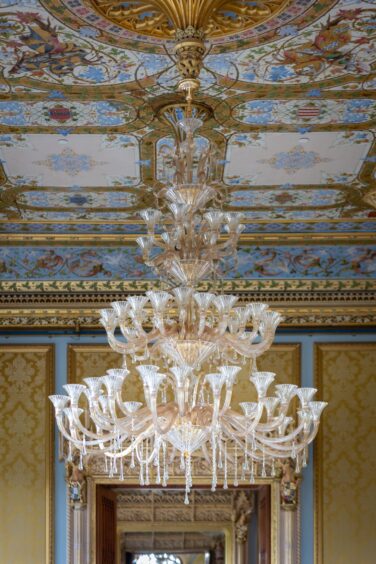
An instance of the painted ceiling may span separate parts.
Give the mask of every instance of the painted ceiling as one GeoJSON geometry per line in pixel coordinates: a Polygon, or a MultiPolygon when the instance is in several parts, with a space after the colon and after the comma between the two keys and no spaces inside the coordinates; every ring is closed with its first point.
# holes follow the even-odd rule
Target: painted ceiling
{"type": "MultiPolygon", "coordinates": [[[[124,17],[129,4],[96,0],[0,0],[0,300],[10,316],[9,299],[15,303],[15,294],[40,305],[36,295],[57,292],[72,296],[75,291],[104,293],[146,288],[153,281],[150,272],[143,265],[134,240],[144,230],[137,211],[153,204],[164,144],[171,141],[171,130],[161,117],[160,107],[180,100],[176,92],[178,77],[172,58],[173,41],[164,39],[169,22],[152,27],[156,16],[141,11],[138,21],[124,17]]],[[[375,183],[376,51],[376,0],[258,0],[244,3],[251,14],[240,28],[230,7],[213,22],[198,100],[211,109],[199,136],[215,143],[221,155],[223,188],[226,195],[225,209],[243,211],[246,225],[237,266],[227,283],[229,290],[278,291],[279,300],[293,299],[296,291],[318,292],[333,292],[325,299],[333,301],[338,292],[350,292],[343,299],[348,302],[359,291],[358,301],[367,309],[376,273],[376,187],[375,183]]],[[[321,298],[315,294],[316,308],[321,298]]]]}

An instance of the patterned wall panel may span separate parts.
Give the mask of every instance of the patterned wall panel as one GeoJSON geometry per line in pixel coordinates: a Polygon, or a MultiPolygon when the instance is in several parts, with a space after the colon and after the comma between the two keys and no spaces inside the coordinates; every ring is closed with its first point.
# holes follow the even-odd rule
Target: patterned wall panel
{"type": "Polygon", "coordinates": [[[356,562],[367,564],[373,563],[376,547],[373,527],[375,522],[374,503],[376,496],[376,483],[374,479],[375,443],[375,385],[376,343],[365,343],[357,344],[317,344],[315,352],[316,385],[322,398],[330,404],[326,409],[315,453],[316,552],[315,557],[315,564],[348,564],[356,562]]]}
{"type": "Polygon", "coordinates": [[[52,393],[54,384],[53,345],[2,345],[0,349],[0,481],[0,563],[45,563],[52,562],[52,492],[53,432],[51,412],[47,395],[52,393]]]}
{"type": "MultiPolygon", "coordinates": [[[[107,345],[69,345],[69,382],[81,382],[83,378],[90,376],[100,376],[105,374],[107,369],[121,367],[122,356],[114,352],[107,345]]],[[[300,383],[300,344],[274,344],[269,351],[258,360],[258,369],[276,372],[276,383],[300,383]]],[[[249,366],[244,366],[238,377],[238,385],[234,388],[233,401],[233,406],[243,401],[252,401],[256,398],[253,386],[248,382],[249,366]]],[[[143,388],[140,379],[132,368],[127,381],[127,401],[143,401],[143,388]]]]}

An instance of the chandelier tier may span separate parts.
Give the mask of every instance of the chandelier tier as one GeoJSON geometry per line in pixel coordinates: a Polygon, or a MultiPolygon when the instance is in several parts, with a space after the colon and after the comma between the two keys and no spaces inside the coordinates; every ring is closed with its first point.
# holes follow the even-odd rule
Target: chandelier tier
{"type": "Polygon", "coordinates": [[[123,355],[123,368],[109,370],[105,376],[84,378],[85,384],[64,385],[67,395],[51,395],[59,430],[68,442],[68,458],[72,457],[74,449],[79,451],[82,466],[87,455],[100,454],[104,456],[110,477],[124,478],[128,470],[138,467],[140,485],[149,485],[151,480],[166,487],[171,468],[178,459],[185,474],[186,502],[193,482],[192,465],[197,458],[204,460],[211,469],[213,491],[219,478],[226,489],[231,475],[235,486],[242,479],[254,482],[255,478],[275,475],[276,462],[288,458],[294,459],[296,471],[307,464],[307,448],[317,434],[321,412],[327,403],[313,400],[316,388],[300,388],[292,384],[274,384],[275,373],[257,371],[256,359],[271,347],[281,316],[262,303],[238,304],[238,297],[215,291],[224,275],[224,269],[235,265],[238,239],[244,228],[241,215],[220,211],[219,163],[215,149],[194,135],[202,123],[190,110],[190,93],[188,93],[188,110],[179,123],[181,131],[173,147],[165,147],[163,168],[164,185],[157,195],[159,207],[141,212],[148,234],[138,239],[145,263],[153,269],[162,284],[160,289],[128,297],[101,311],[101,321],[112,349],[123,355]],[[251,386],[257,395],[257,401],[245,401],[233,406],[232,395],[239,371],[248,367],[251,386]],[[128,400],[127,393],[128,366],[136,370],[143,384],[143,402],[128,400]],[[200,281],[212,279],[213,292],[199,292],[200,281]],[[273,383],[275,395],[267,395],[273,383]]]}

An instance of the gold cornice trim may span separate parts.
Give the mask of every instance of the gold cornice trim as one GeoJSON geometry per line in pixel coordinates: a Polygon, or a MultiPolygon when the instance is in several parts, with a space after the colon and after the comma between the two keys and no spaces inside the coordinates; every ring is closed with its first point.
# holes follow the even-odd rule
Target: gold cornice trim
{"type": "MultiPolygon", "coordinates": [[[[352,222],[350,223],[363,223],[367,220],[367,223],[374,223],[376,228],[376,218],[335,218],[337,219],[329,218],[327,219],[303,219],[299,220],[299,223],[306,224],[326,223],[331,224],[352,222]]],[[[53,225],[63,223],[66,225],[82,225],[82,221],[65,219],[63,221],[43,219],[22,219],[16,218],[11,221],[12,224],[28,225],[37,223],[38,224],[53,225]]],[[[121,220],[111,220],[109,223],[102,220],[92,220],[88,219],[83,222],[87,225],[101,225],[105,224],[116,225],[138,225],[142,223],[138,220],[127,219],[121,220]]],[[[259,219],[252,219],[252,224],[262,225],[271,224],[290,224],[295,222],[288,219],[269,220],[259,219]]],[[[0,219],[0,225],[10,223],[9,219],[0,219]]]]}
{"type": "MultiPolygon", "coordinates": [[[[70,329],[79,332],[83,329],[92,330],[102,329],[99,320],[98,307],[88,308],[66,307],[57,309],[53,308],[28,308],[0,309],[0,328],[4,330],[37,329],[70,329]]],[[[376,327],[376,306],[367,305],[363,306],[355,305],[340,305],[336,307],[330,307],[298,305],[293,307],[284,307],[283,305],[273,304],[274,308],[278,310],[285,318],[282,327],[354,327],[376,327]]]]}
{"type": "MultiPolygon", "coordinates": [[[[100,234],[96,233],[90,234],[75,233],[69,234],[54,234],[50,233],[40,234],[23,233],[11,234],[0,234],[0,245],[18,246],[30,243],[34,245],[44,245],[49,244],[70,245],[74,244],[81,245],[89,245],[100,246],[105,245],[118,246],[135,243],[140,234],[100,234]]],[[[273,244],[324,244],[349,244],[349,233],[322,232],[320,233],[247,233],[241,235],[239,239],[239,244],[256,244],[260,245],[273,244]]],[[[351,243],[376,243],[376,233],[368,232],[351,232],[351,243]]],[[[155,239],[160,239],[157,235],[155,239]]],[[[220,238],[225,240],[225,236],[220,238]]]]}
{"type": "MultiPolygon", "coordinates": [[[[331,291],[338,292],[349,292],[376,291],[376,280],[372,279],[284,279],[269,280],[241,279],[231,280],[221,280],[221,289],[226,292],[285,292],[291,291],[308,292],[314,291],[319,292],[331,291]]],[[[48,293],[63,293],[97,292],[105,294],[116,292],[143,292],[150,289],[159,288],[158,281],[148,280],[105,280],[101,281],[87,280],[56,280],[52,281],[26,280],[1,280],[0,285],[0,293],[13,293],[18,294],[35,292],[48,293]]],[[[202,282],[199,287],[199,291],[205,291],[214,285],[209,282],[202,282]]]]}

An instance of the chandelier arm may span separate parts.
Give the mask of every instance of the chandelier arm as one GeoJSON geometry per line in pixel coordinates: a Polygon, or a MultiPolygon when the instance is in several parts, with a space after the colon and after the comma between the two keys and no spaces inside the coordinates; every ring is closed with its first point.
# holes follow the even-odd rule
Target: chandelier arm
{"type": "Polygon", "coordinates": [[[212,413],[213,409],[212,406],[207,406],[202,410],[200,410],[198,420],[199,424],[205,426],[209,426],[210,422],[212,418],[212,413]]]}
{"type": "Polygon", "coordinates": [[[302,445],[304,446],[294,444],[289,446],[278,445],[278,447],[275,445],[270,445],[267,441],[263,440],[258,447],[264,454],[267,454],[274,458],[277,456],[283,458],[289,458],[287,457],[295,458],[296,454],[305,448],[306,444],[302,445]]]}
{"type": "MultiPolygon", "coordinates": [[[[279,447],[278,449],[274,447],[270,447],[270,446],[263,442],[258,445],[256,443],[256,447],[261,453],[259,460],[264,460],[266,455],[270,456],[271,459],[280,458],[290,458],[292,454],[292,448],[285,448],[279,447]]],[[[254,451],[251,449],[248,453],[249,456],[253,456],[254,451]]]]}
{"type": "Polygon", "coordinates": [[[151,398],[151,406],[150,408],[154,427],[157,432],[161,435],[166,435],[169,431],[174,423],[178,414],[178,408],[175,404],[171,404],[167,406],[157,408],[156,395],[152,393],[151,398]],[[163,417],[167,417],[167,422],[165,426],[159,425],[158,417],[161,417],[161,413],[158,413],[158,408],[162,413],[163,417]],[[164,411],[170,411],[170,413],[164,414],[164,411]]]}
{"type": "MultiPolygon", "coordinates": [[[[292,451],[292,447],[283,447],[279,446],[278,450],[275,446],[270,445],[264,446],[267,444],[259,439],[259,444],[258,449],[263,453],[260,456],[256,454],[255,450],[257,450],[257,442],[256,445],[256,449],[246,448],[244,443],[238,438],[239,434],[232,431],[226,423],[224,423],[224,428],[227,429],[227,432],[234,441],[241,447],[242,451],[252,458],[256,461],[262,461],[263,459],[263,454],[269,454],[274,459],[276,455],[282,458],[286,458],[289,457],[292,451]],[[270,446],[270,449],[267,447],[270,446]]],[[[301,450],[306,446],[304,445],[300,450],[301,450]]],[[[298,447],[295,448],[298,450],[298,447]]]]}
{"type": "Polygon", "coordinates": [[[166,336],[166,330],[164,321],[164,317],[162,313],[154,313],[153,317],[152,318],[153,328],[154,326],[155,330],[159,331],[162,336],[166,336]]]}
{"type": "Polygon", "coordinates": [[[258,404],[256,412],[252,421],[250,417],[245,417],[231,410],[228,414],[224,414],[222,418],[224,421],[228,421],[232,422],[237,430],[237,433],[241,436],[248,435],[255,430],[262,416],[263,408],[263,404],[258,404]],[[239,422],[240,424],[240,431],[239,428],[239,422]]]}
{"type": "Polygon", "coordinates": [[[223,428],[228,436],[238,445],[243,453],[247,453],[247,455],[252,456],[253,459],[257,461],[261,461],[262,457],[257,456],[253,451],[249,451],[245,449],[245,446],[243,442],[238,438],[239,436],[232,431],[230,426],[228,424],[224,423],[223,428]]]}
{"type": "Polygon", "coordinates": [[[299,434],[303,431],[304,427],[304,423],[300,423],[297,428],[288,435],[285,435],[281,437],[264,437],[264,435],[260,434],[258,434],[256,430],[254,435],[258,436],[258,438],[262,437],[266,440],[271,444],[283,444],[284,442],[288,442],[299,436],[299,434]]]}
{"type": "Polygon", "coordinates": [[[124,355],[125,354],[131,354],[135,352],[135,347],[133,342],[128,343],[124,343],[120,341],[114,336],[115,328],[111,328],[105,327],[108,341],[111,347],[114,351],[124,355]]]}
{"type": "MultiPolygon", "coordinates": [[[[108,340],[111,347],[114,351],[123,354],[135,354],[137,351],[142,350],[153,341],[157,341],[160,334],[159,330],[154,329],[148,333],[144,332],[144,335],[135,339],[128,343],[124,343],[120,341],[115,337],[114,333],[115,329],[111,330],[106,329],[108,340]]],[[[157,343],[155,344],[151,346],[155,346],[157,343]]]]}
{"type": "Polygon", "coordinates": [[[197,397],[199,385],[202,380],[203,374],[200,372],[197,377],[194,388],[192,398],[191,407],[191,411],[196,405],[197,397]]]}
{"type": "MultiPolygon", "coordinates": [[[[132,419],[133,421],[133,427],[136,421],[136,425],[140,420],[141,425],[143,425],[142,417],[148,418],[148,413],[146,412],[146,408],[142,408],[137,414],[137,416],[133,415],[130,416],[128,413],[124,413],[128,418],[122,418],[122,424],[124,431],[128,432],[128,436],[132,431],[132,419]],[[126,429],[128,425],[131,429],[126,429]]],[[[112,433],[114,428],[112,424],[110,419],[106,418],[104,424],[99,423],[99,427],[107,430],[112,433]]],[[[95,411],[91,410],[90,415],[95,424],[98,425],[96,419],[98,414],[100,415],[102,414],[98,413],[98,409],[95,409],[95,411]]]]}
{"type": "Polygon", "coordinates": [[[247,342],[249,343],[253,343],[254,339],[258,336],[259,332],[260,322],[259,320],[256,321],[252,320],[252,331],[246,332],[245,333],[247,342]]]}
{"type": "Polygon", "coordinates": [[[63,418],[61,413],[56,412],[55,417],[56,415],[56,420],[58,428],[58,429],[63,436],[65,438],[69,441],[73,443],[77,441],[71,434],[69,434],[63,423],[63,418]]]}
{"type": "Polygon", "coordinates": [[[214,429],[216,428],[218,421],[219,415],[220,397],[214,397],[214,404],[212,417],[211,428],[214,429]]]}
{"type": "MultiPolygon", "coordinates": [[[[71,433],[70,435],[67,430],[66,430],[62,422],[62,418],[60,414],[57,414],[56,417],[58,428],[61,433],[68,441],[72,443],[81,450],[84,445],[83,441],[78,438],[73,434],[73,430],[70,429],[71,433]]],[[[91,441],[85,441],[85,446],[98,446],[104,442],[105,442],[104,438],[91,441]]],[[[113,437],[107,438],[106,436],[106,441],[110,440],[116,436],[115,434],[113,437]]]]}
{"type": "MultiPolygon", "coordinates": [[[[284,448],[283,445],[284,442],[289,442],[295,439],[300,433],[304,429],[304,425],[302,424],[292,433],[283,437],[273,438],[265,437],[264,439],[267,443],[271,445],[276,444],[281,445],[280,448],[284,448]]],[[[311,443],[313,441],[317,434],[319,426],[317,422],[313,423],[313,428],[309,434],[304,438],[304,446],[311,443]]]]}
{"type": "MultiPolygon", "coordinates": [[[[115,459],[119,458],[123,458],[128,455],[134,450],[136,453],[136,457],[137,455],[137,448],[136,448],[139,442],[143,441],[148,435],[149,430],[153,430],[153,426],[151,424],[148,429],[143,433],[137,437],[135,438],[134,442],[130,444],[127,448],[121,451],[114,453],[108,452],[108,451],[104,453],[108,458],[112,458],[115,459]]],[[[152,436],[152,433],[151,435],[148,436],[152,436]]]]}
{"type": "Polygon", "coordinates": [[[100,410],[99,405],[98,398],[94,398],[89,405],[90,415],[94,423],[103,429],[110,431],[112,431],[113,427],[111,420],[100,410]]]}
{"type": "Polygon", "coordinates": [[[254,432],[254,431],[259,424],[261,418],[263,413],[263,405],[259,403],[257,407],[257,410],[254,418],[252,422],[250,422],[248,429],[246,427],[245,431],[246,433],[252,431],[250,432],[254,432]]]}
{"type": "MultiPolygon", "coordinates": [[[[94,439],[98,436],[96,433],[94,433],[88,429],[83,425],[82,424],[75,408],[73,408],[72,411],[74,423],[77,429],[84,435],[90,437],[94,439]]],[[[115,429],[114,425],[112,425],[111,429],[115,429]]]]}
{"type": "Polygon", "coordinates": [[[275,430],[283,423],[285,416],[282,414],[277,417],[276,417],[274,422],[266,423],[259,423],[258,426],[258,430],[262,432],[269,432],[275,430]]]}
{"type": "Polygon", "coordinates": [[[110,411],[110,413],[113,423],[114,428],[122,427],[123,423],[126,424],[128,420],[129,424],[130,423],[130,419],[126,416],[122,418],[118,418],[116,412],[116,400],[115,396],[111,397],[108,397],[108,403],[110,411]]]}
{"type": "Polygon", "coordinates": [[[148,337],[148,335],[145,331],[142,325],[142,323],[137,317],[137,315],[135,315],[131,317],[134,327],[134,329],[138,335],[138,340],[144,339],[148,337]]]}
{"type": "Polygon", "coordinates": [[[226,393],[224,403],[220,412],[221,417],[229,408],[231,403],[231,401],[233,388],[232,384],[231,386],[226,387],[226,393]]]}
{"type": "Polygon", "coordinates": [[[118,326],[122,335],[126,341],[129,341],[130,333],[129,334],[129,329],[126,325],[125,322],[127,321],[124,319],[118,321],[118,326]]]}
{"type": "Polygon", "coordinates": [[[249,342],[243,343],[241,342],[230,334],[228,332],[223,336],[227,343],[229,345],[239,354],[247,358],[257,357],[264,353],[268,349],[271,344],[273,340],[274,335],[264,340],[259,343],[253,344],[247,343],[249,342]]]}

